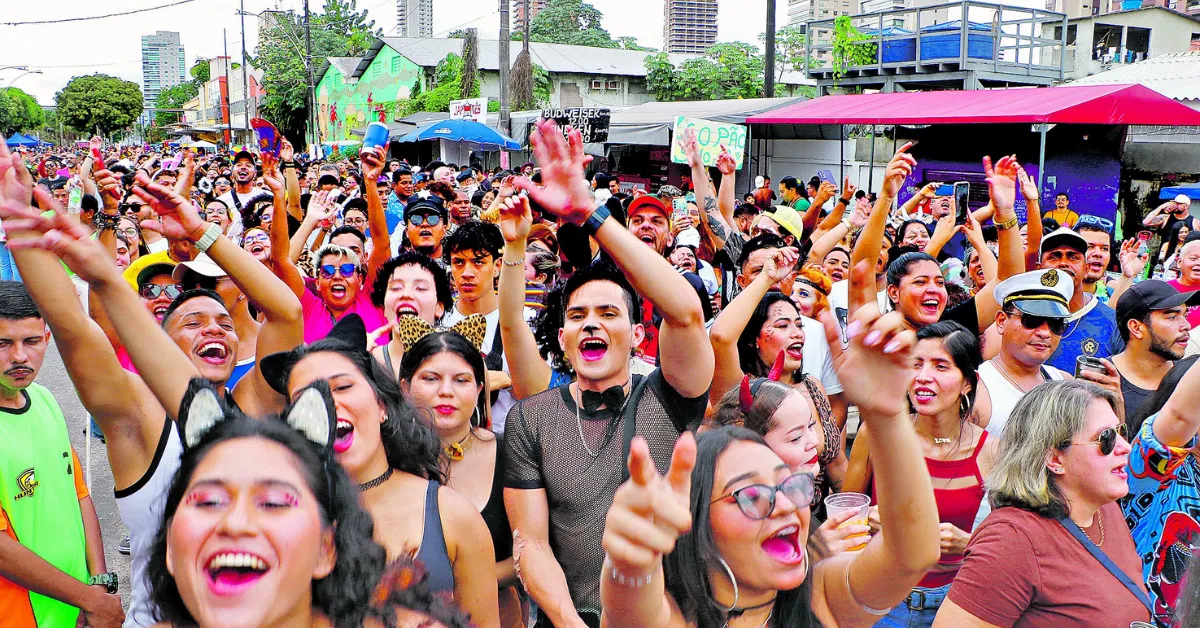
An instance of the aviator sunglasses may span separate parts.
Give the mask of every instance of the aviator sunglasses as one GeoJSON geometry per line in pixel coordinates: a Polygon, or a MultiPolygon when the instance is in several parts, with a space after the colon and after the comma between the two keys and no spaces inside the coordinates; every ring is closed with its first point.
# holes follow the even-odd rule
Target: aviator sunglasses
{"type": "Polygon", "coordinates": [[[762,520],[770,516],[775,509],[777,492],[783,492],[796,507],[807,507],[811,505],[814,495],[814,476],[808,473],[796,473],[787,477],[779,485],[753,484],[733,491],[727,495],[714,499],[710,504],[725,500],[732,499],[738,506],[744,515],[753,520],[762,520]]]}
{"type": "Polygon", "coordinates": [[[1115,449],[1118,435],[1123,439],[1127,439],[1127,431],[1124,422],[1101,431],[1095,440],[1082,442],[1066,441],[1060,447],[1060,449],[1065,449],[1073,444],[1085,445],[1088,444],[1097,444],[1101,454],[1106,456],[1112,454],[1115,449]]]}
{"type": "Polygon", "coordinates": [[[138,292],[143,299],[152,300],[156,299],[165,292],[166,296],[172,300],[176,299],[182,292],[182,288],[177,284],[160,285],[156,284],[146,284],[139,287],[138,292]]]}

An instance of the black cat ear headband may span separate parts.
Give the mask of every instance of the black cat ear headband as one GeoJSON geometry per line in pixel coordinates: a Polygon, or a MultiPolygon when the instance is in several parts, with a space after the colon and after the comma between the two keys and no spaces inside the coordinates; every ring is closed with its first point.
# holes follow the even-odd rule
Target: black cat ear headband
{"type": "MultiPolygon", "coordinates": [[[[280,416],[283,421],[321,449],[329,458],[333,458],[333,444],[336,432],[336,413],[328,384],[323,379],[302,390],[296,400],[288,406],[280,416]]],[[[229,408],[217,392],[212,383],[202,378],[192,378],[183,399],[178,417],[178,424],[185,449],[194,448],[211,429],[222,421],[241,415],[236,409],[229,408]]]]}

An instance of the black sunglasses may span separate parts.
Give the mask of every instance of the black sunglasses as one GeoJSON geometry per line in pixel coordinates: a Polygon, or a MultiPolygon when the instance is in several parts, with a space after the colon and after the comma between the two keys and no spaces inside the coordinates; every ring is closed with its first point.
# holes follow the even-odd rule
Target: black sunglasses
{"type": "Polygon", "coordinates": [[[168,298],[174,300],[182,293],[182,289],[180,285],[176,284],[161,285],[157,284],[146,284],[139,287],[138,292],[143,299],[151,300],[157,299],[164,291],[168,298]]]}
{"type": "Polygon", "coordinates": [[[1112,454],[1115,449],[1118,436],[1127,440],[1127,430],[1124,422],[1114,426],[1101,431],[1096,440],[1077,443],[1073,441],[1068,441],[1060,445],[1060,449],[1065,449],[1074,444],[1099,444],[1099,449],[1101,454],[1106,456],[1112,454]]]}
{"type": "Polygon", "coordinates": [[[799,507],[807,507],[811,505],[814,495],[814,476],[808,473],[796,473],[787,477],[779,485],[752,484],[736,490],[727,495],[714,499],[710,504],[724,500],[731,499],[737,504],[744,515],[753,520],[764,520],[774,512],[777,492],[783,492],[793,504],[799,507]]]}
{"type": "Polygon", "coordinates": [[[1061,336],[1064,332],[1067,324],[1067,318],[1049,317],[1034,315],[1022,312],[1017,312],[1024,328],[1028,330],[1035,330],[1046,324],[1053,335],[1061,336]]]}
{"type": "Polygon", "coordinates": [[[432,226],[437,226],[442,221],[439,215],[435,214],[425,215],[415,214],[410,216],[409,217],[409,223],[413,226],[417,226],[417,227],[425,225],[432,226]]]}

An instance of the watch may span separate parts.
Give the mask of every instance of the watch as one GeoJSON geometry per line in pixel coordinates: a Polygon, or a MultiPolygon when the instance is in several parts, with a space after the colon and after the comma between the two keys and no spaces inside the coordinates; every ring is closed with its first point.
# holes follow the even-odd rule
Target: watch
{"type": "Polygon", "coordinates": [[[585,222],[581,225],[585,233],[590,236],[594,236],[602,224],[611,216],[611,211],[603,204],[599,204],[585,222]]]}
{"type": "Polygon", "coordinates": [[[118,591],[118,574],[115,572],[106,572],[108,573],[92,575],[88,578],[88,586],[99,585],[105,586],[108,594],[116,594],[118,591]]]}
{"type": "Polygon", "coordinates": [[[1011,219],[1003,222],[997,223],[996,224],[997,229],[1005,230],[1010,229],[1018,225],[1018,218],[1014,215],[1011,219]]]}

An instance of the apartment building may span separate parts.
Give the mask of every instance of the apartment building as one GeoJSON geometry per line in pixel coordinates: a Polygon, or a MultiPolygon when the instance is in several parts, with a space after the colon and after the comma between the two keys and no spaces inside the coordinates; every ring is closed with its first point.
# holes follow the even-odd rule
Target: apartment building
{"type": "MultiPolygon", "coordinates": [[[[161,91],[180,84],[186,80],[186,63],[184,50],[180,38],[180,33],[171,31],[157,31],[154,35],[141,36],[141,44],[144,108],[152,109],[161,91]]],[[[151,111],[145,111],[143,115],[145,124],[154,119],[151,111]]]]}
{"type": "Polygon", "coordinates": [[[664,0],[664,18],[663,49],[669,53],[681,53],[698,54],[703,52],[709,47],[716,43],[718,7],[717,0],[664,0]]]}
{"type": "Polygon", "coordinates": [[[396,36],[401,37],[428,38],[433,36],[433,0],[396,0],[397,13],[396,30],[396,36]]]}

